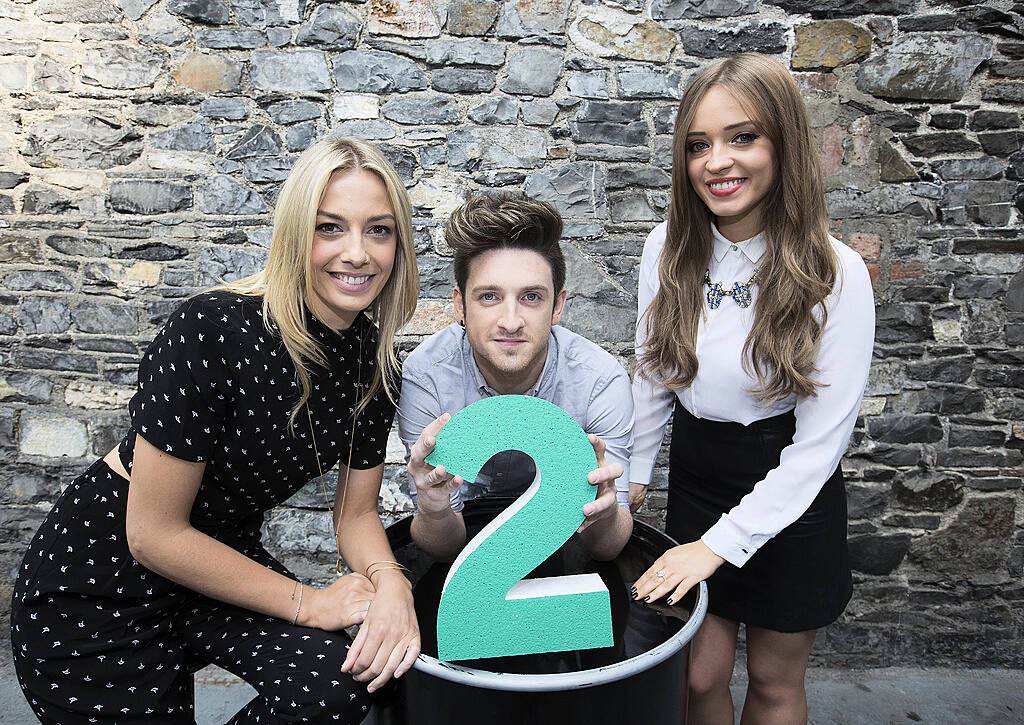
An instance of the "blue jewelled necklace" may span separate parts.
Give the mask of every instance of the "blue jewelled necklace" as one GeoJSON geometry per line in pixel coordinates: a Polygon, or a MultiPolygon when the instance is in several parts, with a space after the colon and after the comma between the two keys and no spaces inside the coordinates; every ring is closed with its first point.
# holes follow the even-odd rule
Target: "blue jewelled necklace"
{"type": "Polygon", "coordinates": [[[704,277],[704,283],[709,287],[706,297],[710,309],[716,309],[720,304],[724,296],[732,296],[737,305],[744,309],[752,303],[751,287],[759,282],[759,271],[756,267],[754,272],[746,283],[735,282],[728,290],[719,282],[711,282],[710,271],[706,270],[704,277]]]}

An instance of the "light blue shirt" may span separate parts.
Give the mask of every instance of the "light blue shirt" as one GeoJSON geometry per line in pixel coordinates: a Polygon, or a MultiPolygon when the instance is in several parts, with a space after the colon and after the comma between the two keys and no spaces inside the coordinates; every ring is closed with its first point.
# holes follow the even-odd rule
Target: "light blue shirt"
{"type": "MultiPolygon", "coordinates": [[[[634,410],[629,376],[614,357],[591,341],[560,326],[551,329],[545,365],[537,381],[525,394],[542,398],[560,407],[576,420],[586,432],[595,434],[605,442],[607,461],[621,464],[625,472],[616,481],[617,501],[628,510],[629,459],[633,441],[634,410]]],[[[443,413],[455,414],[476,401],[499,394],[488,386],[476,363],[464,329],[455,323],[428,338],[409,355],[404,364],[401,394],[398,410],[399,432],[408,454],[424,428],[443,413]]],[[[522,453],[508,452],[497,456],[486,465],[475,482],[467,482],[450,496],[453,511],[461,511],[466,500],[488,495],[519,495],[533,480],[535,471],[531,460],[522,453]]]]}

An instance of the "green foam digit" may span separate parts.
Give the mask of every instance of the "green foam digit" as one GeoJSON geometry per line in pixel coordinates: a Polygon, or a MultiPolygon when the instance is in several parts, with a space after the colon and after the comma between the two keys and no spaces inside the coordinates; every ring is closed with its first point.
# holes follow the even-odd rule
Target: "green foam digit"
{"type": "Polygon", "coordinates": [[[472,482],[490,457],[505,450],[518,450],[533,458],[538,474],[529,489],[467,544],[448,574],[438,608],[437,633],[439,659],[448,661],[605,647],[613,644],[609,593],[597,574],[521,580],[569,539],[583,521],[582,506],[596,497],[596,487],[587,482],[587,474],[597,467],[596,456],[585,432],[573,418],[553,404],[535,397],[508,395],[482,399],[459,412],[443,428],[427,461],[472,482]]]}

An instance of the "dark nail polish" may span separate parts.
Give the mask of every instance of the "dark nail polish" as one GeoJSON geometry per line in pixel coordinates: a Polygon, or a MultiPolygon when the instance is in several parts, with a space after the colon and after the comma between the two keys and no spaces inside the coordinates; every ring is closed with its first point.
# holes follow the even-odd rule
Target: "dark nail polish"
{"type": "Polygon", "coordinates": [[[630,589],[631,593],[635,595],[637,592],[637,588],[634,586],[630,589]]]}
{"type": "Polygon", "coordinates": [[[669,605],[671,605],[673,604],[673,600],[670,598],[668,598],[666,603],[669,605]]]}
{"type": "Polygon", "coordinates": [[[650,600],[650,595],[646,596],[643,599],[644,602],[649,602],[650,600]]]}

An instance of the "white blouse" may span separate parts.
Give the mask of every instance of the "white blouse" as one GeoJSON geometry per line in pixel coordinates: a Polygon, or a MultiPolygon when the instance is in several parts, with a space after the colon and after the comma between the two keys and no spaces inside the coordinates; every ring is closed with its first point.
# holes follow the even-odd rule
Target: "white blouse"
{"type": "MultiPolygon", "coordinates": [[[[823,384],[815,396],[799,399],[795,396],[767,406],[759,406],[750,391],[756,387],[756,379],[743,370],[741,352],[754,320],[755,304],[742,308],[726,295],[716,309],[709,309],[705,297],[695,342],[700,369],[689,387],[676,393],[636,374],[633,391],[636,416],[634,445],[630,461],[630,476],[633,483],[648,484],[672,409],[674,395],[693,416],[710,420],[739,422],[744,425],[794,409],[796,421],[793,442],[783,449],[779,464],[700,538],[711,550],[736,566],[742,566],[762,545],[804,513],[841,460],[856,421],[871,362],[874,333],[873,289],[861,256],[837,240],[831,240],[839,261],[836,286],[825,301],[828,317],[812,377],[823,384]]],[[[735,282],[747,283],[767,246],[761,234],[738,244],[729,241],[712,227],[714,245],[709,269],[711,279],[727,289],[735,282]]],[[[658,264],[666,240],[667,222],[651,231],[645,243],[639,272],[637,350],[642,350],[646,336],[642,317],[658,289],[658,264]]],[[[750,291],[756,302],[759,284],[750,291]]]]}

